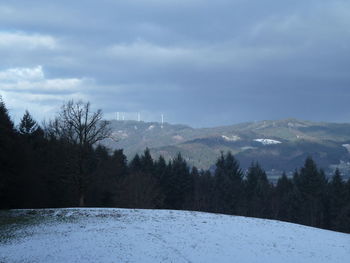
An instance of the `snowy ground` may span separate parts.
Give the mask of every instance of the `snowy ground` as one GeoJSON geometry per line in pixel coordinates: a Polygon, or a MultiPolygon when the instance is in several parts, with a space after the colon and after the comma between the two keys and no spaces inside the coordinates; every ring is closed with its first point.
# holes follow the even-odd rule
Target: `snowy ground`
{"type": "Polygon", "coordinates": [[[313,262],[317,263],[328,262],[349,262],[350,254],[350,235],[292,224],[275,221],[195,212],[159,210],[95,209],[47,209],[45,210],[15,210],[8,212],[0,212],[0,262],[82,262],[202,262],[237,262],[241,263],[248,262],[275,262],[292,263],[313,262]]]}

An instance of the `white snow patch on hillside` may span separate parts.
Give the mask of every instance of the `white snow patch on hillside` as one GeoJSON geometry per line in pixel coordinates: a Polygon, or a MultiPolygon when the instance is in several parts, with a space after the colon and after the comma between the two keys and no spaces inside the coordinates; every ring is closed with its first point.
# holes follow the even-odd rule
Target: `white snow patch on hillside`
{"type": "Polygon", "coordinates": [[[299,122],[288,122],[287,126],[291,128],[294,127],[298,128],[303,127],[307,127],[307,125],[299,122]]]}
{"type": "Polygon", "coordinates": [[[244,151],[258,148],[256,147],[249,146],[248,146],[241,147],[241,150],[244,151]]]}
{"type": "MultiPolygon", "coordinates": [[[[287,223],[277,221],[216,214],[182,211],[152,210],[103,209],[52,209],[48,210],[35,210],[41,212],[38,216],[41,220],[37,224],[25,226],[10,231],[16,237],[9,242],[0,242],[0,262],[35,262],[40,263],[77,262],[81,263],[98,262],[141,262],[145,263],[166,262],[198,262],[203,263],[207,262],[274,263],[314,263],[333,262],[342,263],[348,262],[350,255],[350,235],[287,223]]],[[[11,213],[28,213],[28,210],[16,210],[11,213]]]]}
{"type": "Polygon", "coordinates": [[[268,139],[254,139],[254,141],[262,143],[264,145],[268,145],[281,144],[282,142],[276,140],[268,139]]]}
{"type": "Polygon", "coordinates": [[[111,139],[116,140],[116,141],[120,139],[124,139],[128,137],[128,134],[123,131],[120,130],[116,132],[112,132],[110,136],[111,139]]]}
{"type": "Polygon", "coordinates": [[[239,136],[235,135],[228,136],[224,135],[222,135],[222,138],[227,141],[237,141],[241,139],[239,136]]]}
{"type": "Polygon", "coordinates": [[[172,137],[174,140],[178,141],[182,141],[185,139],[183,137],[179,135],[176,135],[172,137]]]}
{"type": "Polygon", "coordinates": [[[348,151],[350,154],[350,144],[344,144],[341,146],[345,147],[348,151]]]}
{"type": "Polygon", "coordinates": [[[155,127],[155,125],[150,125],[147,129],[148,131],[149,129],[149,131],[154,129],[155,127]]]}

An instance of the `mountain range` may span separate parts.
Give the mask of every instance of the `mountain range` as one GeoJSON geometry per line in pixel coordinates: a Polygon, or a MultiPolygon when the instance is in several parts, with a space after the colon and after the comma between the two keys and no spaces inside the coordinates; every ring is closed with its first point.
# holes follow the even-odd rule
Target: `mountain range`
{"type": "Polygon", "coordinates": [[[300,168],[307,157],[311,156],[326,173],[330,174],[338,167],[346,178],[350,173],[350,123],[335,123],[315,122],[292,119],[272,120],[254,122],[250,122],[226,126],[207,128],[195,128],[185,125],[152,122],[134,121],[111,121],[112,134],[111,138],[104,141],[105,145],[112,149],[122,149],[130,161],[136,153],[142,153],[148,146],[153,157],[158,158],[161,154],[167,161],[180,153],[190,164],[202,169],[211,169],[222,152],[231,151],[239,161],[243,169],[247,169],[253,161],[259,162],[271,178],[280,176],[283,171],[291,175],[296,168],[300,168]]]}

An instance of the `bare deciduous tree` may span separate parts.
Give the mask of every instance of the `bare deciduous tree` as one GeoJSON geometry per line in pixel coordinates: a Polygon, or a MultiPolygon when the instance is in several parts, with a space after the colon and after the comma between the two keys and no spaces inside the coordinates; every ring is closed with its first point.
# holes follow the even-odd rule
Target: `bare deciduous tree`
{"type": "Polygon", "coordinates": [[[95,112],[91,111],[91,107],[90,102],[85,102],[81,101],[75,102],[71,100],[64,104],[63,104],[57,118],[50,124],[52,133],[60,138],[66,139],[71,142],[77,144],[81,146],[92,145],[104,139],[109,137],[111,131],[109,127],[109,122],[101,119],[103,118],[102,110],[99,109],[95,112]]]}
{"type": "Polygon", "coordinates": [[[73,174],[73,180],[77,188],[79,196],[79,206],[84,206],[85,202],[85,193],[88,182],[88,176],[87,165],[89,149],[98,142],[109,137],[111,133],[108,121],[102,120],[103,115],[101,110],[93,111],[91,110],[91,106],[89,102],[77,101],[77,102],[71,100],[62,105],[61,109],[57,117],[52,121],[51,121],[47,130],[50,136],[65,140],[76,145],[78,149],[77,164],[77,172],[73,174]]]}

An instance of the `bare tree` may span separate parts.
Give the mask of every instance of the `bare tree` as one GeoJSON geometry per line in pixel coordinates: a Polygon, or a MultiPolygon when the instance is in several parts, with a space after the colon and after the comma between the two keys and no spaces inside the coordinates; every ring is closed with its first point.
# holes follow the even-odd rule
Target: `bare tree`
{"type": "Polygon", "coordinates": [[[87,186],[89,180],[88,175],[87,164],[89,151],[93,146],[100,141],[109,137],[111,133],[108,121],[102,120],[103,115],[101,110],[93,111],[91,110],[91,106],[89,102],[77,101],[77,102],[71,100],[64,104],[63,104],[57,118],[50,122],[47,129],[48,134],[57,138],[65,140],[77,146],[78,154],[76,157],[77,172],[73,173],[73,180],[77,188],[79,197],[79,206],[85,206],[85,194],[87,186]]]}

